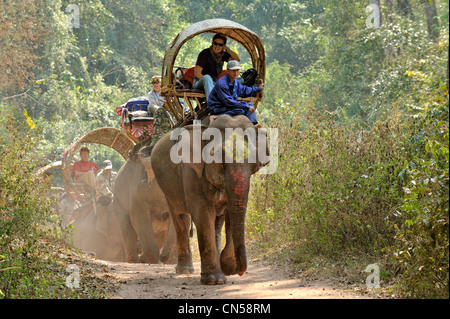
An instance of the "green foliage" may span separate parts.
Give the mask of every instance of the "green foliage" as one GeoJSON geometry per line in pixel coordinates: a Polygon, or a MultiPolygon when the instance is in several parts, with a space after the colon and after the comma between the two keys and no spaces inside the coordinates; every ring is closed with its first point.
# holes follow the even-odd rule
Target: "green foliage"
{"type": "Polygon", "coordinates": [[[39,6],[43,6],[42,1],[19,0],[7,3],[2,1],[0,4],[0,45],[2,49],[0,52],[0,96],[17,94],[24,90],[34,77],[32,70],[34,64],[38,57],[36,50],[42,39],[42,35],[43,29],[42,22],[39,18],[39,6]]]}
{"type": "MultiPolygon", "coordinates": [[[[299,120],[294,116],[289,126],[279,127],[279,150],[280,154],[278,170],[275,174],[259,178],[254,181],[249,216],[251,221],[249,228],[255,238],[262,238],[270,245],[280,245],[289,247],[301,255],[309,255],[322,254],[330,258],[342,257],[346,252],[357,253],[380,253],[382,249],[389,241],[389,231],[384,221],[391,207],[400,206],[402,195],[402,181],[397,178],[399,171],[396,163],[405,161],[405,153],[402,140],[404,123],[399,120],[401,114],[396,114],[387,121],[378,123],[372,130],[356,130],[352,122],[338,124],[330,117],[321,117],[309,116],[306,130],[298,126],[299,120]]],[[[280,119],[273,119],[271,124],[278,125],[280,119]]],[[[285,118],[285,114],[281,113],[280,118],[285,118]]]]}
{"type": "Polygon", "coordinates": [[[417,127],[411,134],[410,139],[411,157],[405,162],[402,173],[407,180],[404,190],[404,196],[402,208],[391,216],[390,222],[395,231],[395,244],[392,248],[393,258],[397,263],[404,279],[406,295],[414,297],[420,296],[431,297],[448,296],[449,268],[449,239],[448,235],[449,223],[449,116],[448,88],[447,84],[439,81],[434,85],[430,86],[433,90],[424,105],[422,110],[416,114],[417,127]]]}
{"type": "Polygon", "coordinates": [[[23,297],[46,297],[46,292],[49,284],[50,276],[41,279],[40,268],[44,266],[38,256],[43,253],[41,245],[42,236],[47,236],[48,225],[52,224],[50,217],[51,213],[51,206],[55,202],[47,197],[48,182],[34,175],[34,171],[39,165],[37,158],[33,156],[37,141],[36,128],[31,129],[35,124],[29,121],[27,128],[16,129],[16,123],[10,121],[6,128],[6,135],[0,139],[0,157],[4,160],[0,169],[0,297],[10,298],[23,297]],[[29,276],[36,271],[36,276],[29,276]]]}
{"type": "MultiPolygon", "coordinates": [[[[57,203],[56,198],[50,195],[50,180],[36,173],[44,159],[35,151],[41,137],[39,126],[34,123],[25,111],[19,121],[8,120],[3,123],[0,138],[0,156],[3,162],[0,168],[0,299],[7,298],[41,298],[97,298],[104,297],[104,292],[88,271],[88,266],[84,264],[82,272],[83,284],[83,289],[71,289],[66,286],[66,279],[69,274],[66,267],[75,260],[67,256],[68,242],[66,231],[60,227],[60,221],[53,211],[57,203]]],[[[76,263],[81,265],[82,261],[76,263]]]]}
{"type": "MultiPolygon", "coordinates": [[[[428,40],[426,29],[422,23],[391,14],[390,21],[378,29],[365,29],[360,15],[362,7],[350,11],[346,4],[327,1],[334,6],[325,7],[320,21],[330,21],[329,25],[322,24],[320,45],[325,49],[322,55],[300,78],[288,71],[285,66],[270,63],[266,96],[263,113],[266,126],[279,128],[279,165],[276,174],[253,178],[247,224],[251,241],[267,252],[280,250],[293,252],[299,262],[318,255],[337,260],[351,256],[384,259],[391,278],[397,273],[402,296],[416,297],[448,298],[448,198],[449,192],[448,169],[448,68],[448,26],[442,25],[440,38],[434,43],[428,40]]],[[[443,2],[442,9],[448,12],[448,2],[443,2]]]]}

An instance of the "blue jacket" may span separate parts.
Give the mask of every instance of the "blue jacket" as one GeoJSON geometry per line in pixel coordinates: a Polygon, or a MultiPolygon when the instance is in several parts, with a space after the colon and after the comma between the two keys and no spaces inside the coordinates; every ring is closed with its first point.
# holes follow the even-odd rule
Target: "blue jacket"
{"type": "Polygon", "coordinates": [[[211,115],[227,114],[232,116],[239,115],[244,115],[248,116],[249,112],[248,110],[252,105],[251,103],[247,103],[243,101],[238,102],[238,97],[242,97],[244,98],[255,94],[261,91],[261,87],[249,87],[242,85],[237,79],[231,84],[228,74],[218,80],[215,85],[208,98],[207,107],[211,115]]]}

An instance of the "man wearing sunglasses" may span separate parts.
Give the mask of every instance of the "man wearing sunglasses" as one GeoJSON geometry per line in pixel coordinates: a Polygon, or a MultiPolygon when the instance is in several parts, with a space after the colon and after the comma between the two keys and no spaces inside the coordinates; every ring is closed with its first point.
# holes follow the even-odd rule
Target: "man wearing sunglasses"
{"type": "Polygon", "coordinates": [[[217,82],[219,74],[222,72],[224,62],[231,60],[240,61],[239,55],[235,52],[229,49],[226,45],[227,39],[225,35],[218,33],[213,36],[212,44],[209,48],[202,50],[198,56],[194,70],[193,88],[195,89],[204,90],[207,99],[214,86],[215,82],[217,82]]]}
{"type": "Polygon", "coordinates": [[[153,88],[148,94],[148,99],[150,104],[155,105],[161,107],[165,107],[168,111],[168,107],[164,104],[166,104],[166,100],[165,99],[161,94],[161,76],[153,76],[151,82],[153,88]]]}

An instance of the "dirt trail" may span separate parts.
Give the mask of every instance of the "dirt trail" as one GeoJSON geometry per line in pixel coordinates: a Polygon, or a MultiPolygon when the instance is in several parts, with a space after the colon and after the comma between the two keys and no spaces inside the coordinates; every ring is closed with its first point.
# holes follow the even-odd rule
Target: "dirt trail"
{"type": "Polygon", "coordinates": [[[331,281],[307,276],[299,277],[280,266],[269,266],[258,263],[250,263],[247,272],[241,277],[236,275],[227,277],[228,281],[226,285],[208,286],[200,285],[200,262],[194,263],[195,271],[192,275],[175,275],[175,265],[154,265],[104,261],[104,273],[98,275],[114,284],[116,288],[112,298],[125,299],[249,299],[337,299],[367,298],[370,296],[334,285],[331,281]]]}

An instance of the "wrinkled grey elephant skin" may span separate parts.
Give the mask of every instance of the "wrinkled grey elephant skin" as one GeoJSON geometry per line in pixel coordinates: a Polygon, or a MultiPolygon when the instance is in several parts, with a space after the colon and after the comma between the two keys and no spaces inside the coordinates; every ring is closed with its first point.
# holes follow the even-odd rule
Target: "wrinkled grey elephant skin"
{"type": "MultiPolygon", "coordinates": [[[[170,132],[163,136],[155,146],[151,155],[151,164],[158,183],[166,197],[177,235],[178,261],[176,269],[177,273],[193,273],[193,267],[189,239],[189,232],[191,217],[196,227],[201,261],[201,284],[226,284],[226,276],[235,274],[243,275],[247,268],[247,262],[244,231],[245,217],[251,175],[258,171],[260,167],[268,163],[268,155],[265,151],[264,162],[256,156],[256,161],[252,162],[247,160],[242,163],[235,161],[226,164],[224,160],[227,150],[229,153],[229,141],[225,139],[225,128],[249,130],[256,134],[256,130],[253,124],[244,116],[231,117],[227,115],[221,115],[214,120],[210,126],[221,131],[221,140],[215,141],[217,148],[206,150],[214,156],[214,150],[221,150],[222,161],[207,163],[201,158],[200,164],[190,160],[177,163],[171,160],[170,153],[173,147],[177,147],[178,140],[170,140],[170,132]],[[226,245],[220,254],[220,232],[225,221],[226,245]]],[[[195,132],[196,124],[183,127],[188,132],[191,139],[187,142],[190,146],[191,155],[203,150],[210,142],[193,143],[195,132]]],[[[249,141],[247,146],[248,157],[258,150],[259,138],[256,144],[249,141]]],[[[201,126],[202,133],[206,130],[206,126],[201,126]]]]}

